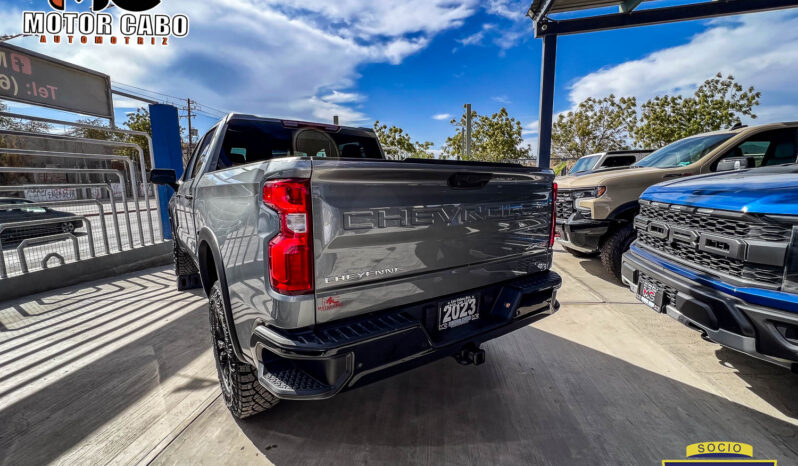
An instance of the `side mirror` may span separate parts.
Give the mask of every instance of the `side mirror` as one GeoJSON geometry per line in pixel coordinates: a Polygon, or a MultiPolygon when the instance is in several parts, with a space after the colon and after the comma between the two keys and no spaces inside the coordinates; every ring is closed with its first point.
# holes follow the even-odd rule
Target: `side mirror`
{"type": "Polygon", "coordinates": [[[717,167],[717,172],[729,171],[750,168],[749,159],[745,157],[731,157],[720,160],[717,167]]]}
{"type": "Polygon", "coordinates": [[[149,176],[150,182],[159,185],[167,185],[172,187],[176,192],[178,189],[176,171],[172,169],[152,169],[149,176]]]}
{"type": "Polygon", "coordinates": [[[566,176],[568,173],[568,168],[569,167],[565,166],[560,173],[560,176],[566,176]]]}

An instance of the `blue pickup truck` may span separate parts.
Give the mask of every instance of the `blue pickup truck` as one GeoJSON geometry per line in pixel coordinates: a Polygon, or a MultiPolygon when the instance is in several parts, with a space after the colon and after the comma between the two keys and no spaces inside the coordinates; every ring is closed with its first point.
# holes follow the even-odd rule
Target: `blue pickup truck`
{"type": "Polygon", "coordinates": [[[633,220],[638,238],[622,259],[622,279],[644,304],[702,333],[705,338],[727,347],[791,369],[798,373],[798,164],[793,163],[685,178],[655,185],[641,195],[639,215],[633,220]]]}

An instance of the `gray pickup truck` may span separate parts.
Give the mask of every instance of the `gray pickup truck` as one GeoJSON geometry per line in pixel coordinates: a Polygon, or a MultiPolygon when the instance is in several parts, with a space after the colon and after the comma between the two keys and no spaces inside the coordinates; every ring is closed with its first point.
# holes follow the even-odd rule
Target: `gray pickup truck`
{"type": "Polygon", "coordinates": [[[485,361],[481,343],[520,328],[556,311],[560,277],[551,271],[555,190],[552,171],[507,164],[422,160],[387,161],[373,130],[230,114],[203,137],[179,181],[173,170],[152,170],[151,181],[176,189],[169,206],[179,287],[202,286],[209,299],[213,348],[225,402],[235,417],[245,417],[269,409],[281,399],[321,399],[449,355],[466,365],[485,361]]]}

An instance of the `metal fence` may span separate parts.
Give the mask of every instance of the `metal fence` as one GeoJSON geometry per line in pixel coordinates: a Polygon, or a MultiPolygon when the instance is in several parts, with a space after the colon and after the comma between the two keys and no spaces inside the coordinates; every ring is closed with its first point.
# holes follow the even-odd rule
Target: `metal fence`
{"type": "Polygon", "coordinates": [[[96,139],[82,136],[6,130],[0,130],[0,280],[92,258],[163,242],[157,190],[147,180],[147,171],[152,165],[152,145],[145,133],[37,118],[29,119],[74,126],[98,135],[114,133],[122,134],[122,140],[96,139]],[[149,144],[146,149],[130,141],[130,135],[145,137],[149,144]]]}

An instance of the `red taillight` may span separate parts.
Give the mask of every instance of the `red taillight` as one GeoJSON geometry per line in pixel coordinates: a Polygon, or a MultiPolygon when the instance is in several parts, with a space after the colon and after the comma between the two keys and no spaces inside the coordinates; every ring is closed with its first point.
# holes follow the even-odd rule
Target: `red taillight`
{"type": "Polygon", "coordinates": [[[552,205],[551,224],[550,241],[549,246],[553,247],[555,240],[556,216],[556,208],[557,196],[558,188],[557,183],[553,183],[552,192],[552,205]]]}
{"type": "Polygon", "coordinates": [[[263,202],[279,214],[280,224],[280,232],[268,244],[270,282],[274,290],[282,294],[291,295],[298,295],[312,293],[314,289],[313,268],[313,257],[311,233],[310,188],[308,179],[286,179],[265,182],[263,190],[263,202]]]}

